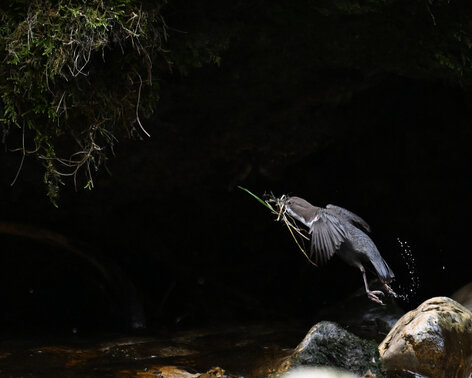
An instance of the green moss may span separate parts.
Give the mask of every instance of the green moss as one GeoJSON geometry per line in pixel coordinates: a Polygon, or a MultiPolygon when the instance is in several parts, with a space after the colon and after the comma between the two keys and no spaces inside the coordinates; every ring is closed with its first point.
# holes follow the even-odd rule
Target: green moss
{"type": "Polygon", "coordinates": [[[57,199],[59,184],[63,178],[72,177],[76,185],[93,187],[93,172],[103,164],[120,135],[141,136],[147,133],[142,126],[139,116],[153,111],[158,97],[155,72],[151,70],[155,56],[161,56],[166,67],[166,54],[163,49],[166,33],[159,3],[146,11],[139,2],[127,0],[103,1],[55,1],[37,0],[27,5],[20,1],[14,2],[1,10],[0,49],[0,86],[1,96],[0,121],[20,151],[25,155],[34,155],[42,161],[45,169],[44,180],[48,187],[48,195],[54,203],[57,199]]]}

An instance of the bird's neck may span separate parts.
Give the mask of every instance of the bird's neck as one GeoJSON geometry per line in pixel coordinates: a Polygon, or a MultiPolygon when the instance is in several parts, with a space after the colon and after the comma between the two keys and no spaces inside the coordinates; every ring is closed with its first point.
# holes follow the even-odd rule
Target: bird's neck
{"type": "Polygon", "coordinates": [[[319,208],[314,206],[312,206],[308,208],[298,209],[295,211],[292,209],[287,209],[287,213],[297,220],[302,223],[306,226],[310,228],[317,214],[319,208]]]}

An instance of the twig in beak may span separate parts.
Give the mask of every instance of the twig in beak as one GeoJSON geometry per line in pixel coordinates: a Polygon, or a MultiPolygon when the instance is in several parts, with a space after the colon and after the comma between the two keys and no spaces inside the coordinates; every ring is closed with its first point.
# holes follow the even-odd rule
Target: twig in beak
{"type": "Polygon", "coordinates": [[[285,208],[282,204],[282,206],[280,206],[280,209],[278,214],[277,221],[280,221],[280,218],[283,216],[285,219],[285,208]]]}
{"type": "Polygon", "coordinates": [[[293,233],[292,228],[287,220],[287,219],[285,216],[283,219],[289,230],[291,234],[297,245],[301,251],[305,256],[310,263],[316,267],[318,267],[318,265],[312,261],[305,251],[300,245],[298,241],[293,233]]]}
{"type": "Polygon", "coordinates": [[[304,234],[303,234],[301,229],[297,226],[289,221],[288,220],[286,214],[284,216],[285,220],[284,220],[286,224],[296,231],[300,236],[307,240],[310,240],[310,238],[304,234]]]}

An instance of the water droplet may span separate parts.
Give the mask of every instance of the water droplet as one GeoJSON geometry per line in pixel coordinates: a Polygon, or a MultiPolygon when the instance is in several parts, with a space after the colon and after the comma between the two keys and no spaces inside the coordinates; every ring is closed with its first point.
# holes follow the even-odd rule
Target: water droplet
{"type": "Polygon", "coordinates": [[[408,274],[408,278],[407,282],[403,285],[400,283],[397,285],[400,291],[399,297],[409,302],[410,297],[415,295],[416,292],[419,287],[419,278],[417,272],[415,259],[413,255],[412,249],[407,241],[403,241],[397,236],[397,241],[400,247],[400,253],[407,270],[408,274]]]}

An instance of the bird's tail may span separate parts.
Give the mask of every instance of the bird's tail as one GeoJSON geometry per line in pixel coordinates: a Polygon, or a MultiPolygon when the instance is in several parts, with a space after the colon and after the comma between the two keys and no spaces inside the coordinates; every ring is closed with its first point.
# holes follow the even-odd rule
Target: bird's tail
{"type": "Polygon", "coordinates": [[[373,265],[380,279],[383,283],[388,283],[392,281],[395,276],[393,272],[386,262],[382,257],[380,261],[376,261],[373,265]]]}

